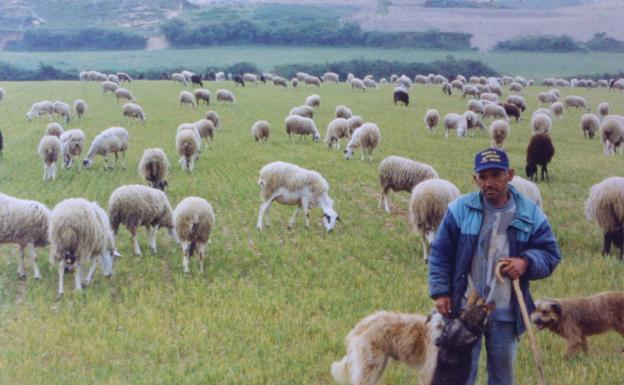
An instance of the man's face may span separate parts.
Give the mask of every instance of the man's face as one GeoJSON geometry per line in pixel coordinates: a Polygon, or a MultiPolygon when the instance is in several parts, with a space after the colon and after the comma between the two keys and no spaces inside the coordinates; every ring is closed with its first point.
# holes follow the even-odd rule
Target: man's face
{"type": "Polygon", "coordinates": [[[479,187],[486,200],[491,204],[495,206],[499,206],[505,204],[507,201],[507,193],[508,191],[507,186],[514,176],[514,169],[505,170],[493,168],[481,171],[473,176],[475,182],[479,187]]]}

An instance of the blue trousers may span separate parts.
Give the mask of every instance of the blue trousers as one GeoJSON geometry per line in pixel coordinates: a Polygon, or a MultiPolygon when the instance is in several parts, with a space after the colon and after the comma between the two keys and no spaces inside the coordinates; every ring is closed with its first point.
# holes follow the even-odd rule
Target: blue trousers
{"type": "MultiPolygon", "coordinates": [[[[515,322],[497,321],[489,320],[484,331],[485,344],[487,356],[487,372],[488,376],[487,385],[514,385],[514,367],[519,337],[516,333],[515,326],[515,322]]],[[[467,385],[474,385],[477,377],[479,359],[481,351],[482,341],[479,342],[472,351],[472,366],[470,376],[467,385]]]]}

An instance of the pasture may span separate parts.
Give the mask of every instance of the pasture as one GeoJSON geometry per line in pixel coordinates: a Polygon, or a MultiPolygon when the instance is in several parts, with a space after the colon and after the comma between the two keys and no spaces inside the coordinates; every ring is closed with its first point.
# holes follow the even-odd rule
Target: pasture
{"type": "MultiPolygon", "coordinates": [[[[0,253],[0,384],[333,384],[328,367],[345,354],[344,337],[358,320],[379,309],[427,314],[433,306],[427,292],[427,266],[423,263],[420,239],[412,233],[407,222],[408,193],[391,193],[392,215],[378,208],[379,191],[377,166],[385,156],[400,155],[433,165],[441,177],[454,182],[463,194],[475,190],[471,177],[473,155],[491,143],[483,131],[473,137],[445,139],[440,125],[430,136],[421,121],[427,108],[437,108],[442,115],[466,110],[466,102],[457,95],[444,96],[437,85],[412,88],[409,108],[392,105],[392,86],[356,94],[345,84],[283,89],[268,85],[236,87],[230,82],[204,84],[214,94],[219,87],[235,92],[236,104],[182,109],[177,102],[182,86],[163,81],[137,81],[128,86],[148,114],[145,126],[123,118],[114,97],[103,94],[97,82],[0,82],[8,96],[0,105],[0,126],[5,138],[4,160],[0,164],[0,191],[20,198],[40,200],[51,208],[66,197],[84,197],[106,207],[111,192],[120,185],[143,183],[136,169],[144,148],[163,147],[171,163],[168,196],[173,207],[186,196],[197,195],[209,200],[216,211],[216,224],[202,277],[198,272],[196,260],[191,260],[191,275],[182,274],[182,251],[162,230],[158,232],[158,254],[147,251],[145,230],[138,232],[144,256],[134,258],[128,230],[120,229],[117,246],[123,256],[118,259],[111,280],[97,273],[91,286],[74,294],[71,277],[66,278],[66,296],[56,303],[57,268],[48,265],[48,248],[36,249],[43,279],[35,281],[29,268],[27,282],[17,280],[17,247],[2,245],[0,253]],[[90,107],[82,121],[73,120],[66,128],[80,127],[86,132],[88,145],[97,133],[113,125],[125,126],[131,134],[126,169],[104,170],[101,156],[91,168],[78,173],[59,169],[55,182],[41,182],[43,166],[35,150],[48,122],[46,116],[29,124],[23,116],[33,102],[44,99],[72,101],[82,97],[90,107]],[[294,208],[273,204],[271,226],[260,232],[255,227],[259,202],[257,174],[263,165],[278,159],[319,171],[328,181],[335,208],[342,220],[333,233],[325,233],[318,208],[310,212],[311,229],[305,229],[301,216],[290,232],[285,225],[294,208]],[[289,140],[282,123],[289,110],[314,92],[321,96],[321,109],[314,115],[322,137],[338,103],[347,105],[357,114],[379,125],[383,137],[371,163],[359,160],[360,152],[350,162],[320,142],[289,140]],[[174,145],[176,126],[202,118],[209,108],[220,113],[223,128],[199,159],[192,175],[181,171],[174,145]],[[255,143],[251,137],[250,126],[261,118],[270,122],[272,130],[268,144],[255,143]]],[[[581,296],[608,290],[623,290],[624,264],[613,256],[601,257],[602,233],[584,218],[583,205],[591,185],[613,175],[623,175],[624,160],[621,155],[606,157],[599,139],[585,140],[578,125],[582,112],[570,110],[554,125],[552,136],[557,154],[549,166],[550,182],[539,182],[546,211],[562,250],[563,260],[552,277],[532,284],[534,298],[581,296]]],[[[547,332],[538,334],[546,376],[550,384],[583,385],[620,384],[624,376],[621,351],[624,341],[615,333],[590,338],[590,353],[566,360],[564,340],[547,332]]],[[[536,96],[543,88],[530,86],[524,94],[529,105],[520,124],[514,122],[506,146],[512,165],[523,175],[526,146],[531,135],[530,113],[538,107],[536,96]]],[[[613,113],[624,114],[624,95],[602,89],[561,89],[563,95],[585,95],[593,109],[601,101],[609,101],[613,113]]],[[[517,385],[537,384],[528,339],[523,335],[517,362],[517,385]]],[[[414,371],[392,364],[380,384],[414,384],[414,371]]]]}

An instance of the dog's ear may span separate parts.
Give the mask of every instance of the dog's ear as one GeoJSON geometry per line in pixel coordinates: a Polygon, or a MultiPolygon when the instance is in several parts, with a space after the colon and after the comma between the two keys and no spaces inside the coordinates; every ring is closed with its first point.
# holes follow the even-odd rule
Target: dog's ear
{"type": "Polygon", "coordinates": [[[472,289],[469,293],[467,299],[467,304],[465,305],[470,306],[476,304],[477,302],[480,298],[476,290],[477,289],[472,289]]]}
{"type": "Polygon", "coordinates": [[[561,305],[557,302],[556,301],[552,301],[551,305],[550,303],[550,308],[560,317],[562,314],[562,309],[561,305]]]}

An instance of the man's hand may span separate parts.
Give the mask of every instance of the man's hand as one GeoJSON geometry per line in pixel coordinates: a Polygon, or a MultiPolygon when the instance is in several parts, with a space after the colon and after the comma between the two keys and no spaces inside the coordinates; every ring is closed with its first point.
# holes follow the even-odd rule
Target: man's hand
{"type": "Polygon", "coordinates": [[[501,270],[502,273],[507,275],[513,280],[518,279],[525,273],[527,269],[528,263],[524,258],[510,257],[505,258],[501,258],[499,262],[505,262],[506,264],[501,270]]]}
{"type": "Polygon", "coordinates": [[[452,304],[451,299],[449,296],[443,296],[436,299],[436,308],[440,314],[441,313],[444,317],[449,317],[451,312],[451,308],[452,304]]]}

